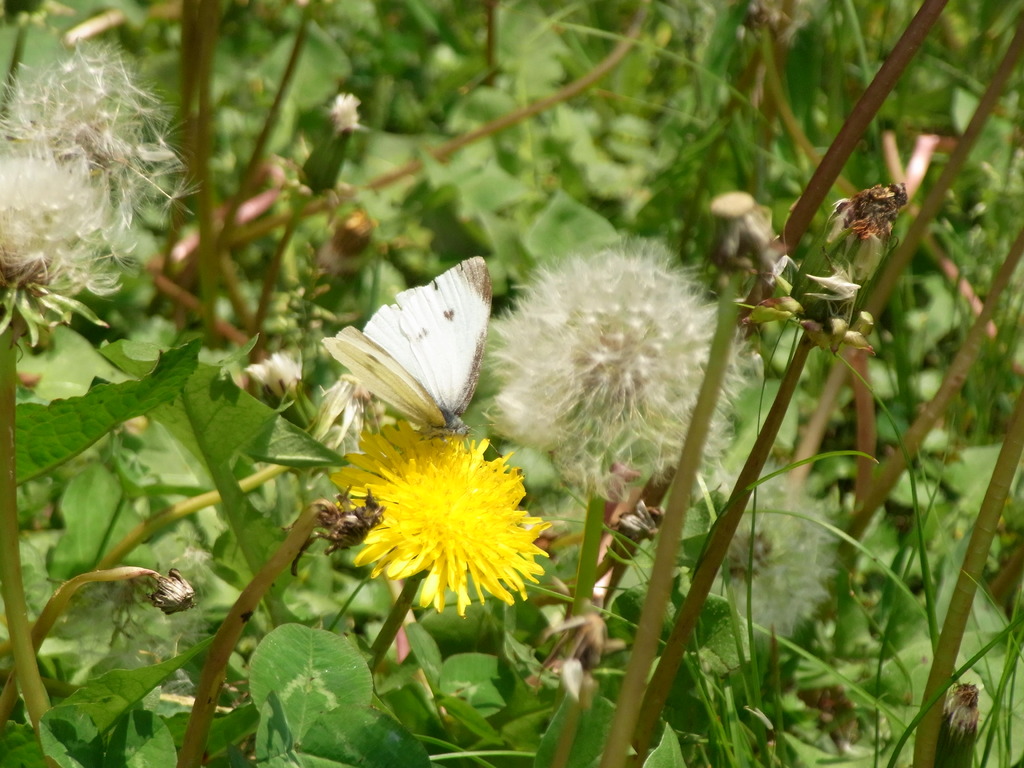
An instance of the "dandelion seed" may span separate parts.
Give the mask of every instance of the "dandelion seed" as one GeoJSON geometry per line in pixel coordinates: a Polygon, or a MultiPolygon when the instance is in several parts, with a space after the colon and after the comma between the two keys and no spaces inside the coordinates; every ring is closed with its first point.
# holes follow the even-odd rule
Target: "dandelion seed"
{"type": "Polygon", "coordinates": [[[453,439],[424,437],[404,421],[387,428],[379,435],[365,434],[361,442],[363,453],[346,456],[351,464],[332,476],[333,482],[354,498],[365,498],[369,492],[384,510],[383,521],[369,533],[355,564],[375,563],[372,574],[400,580],[427,571],[420,595],[420,606],[434,605],[439,612],[445,608],[447,590],[454,592],[460,617],[470,603],[469,576],[473,582],[478,599],[484,602],[484,590],[511,605],[514,601],[513,590],[526,599],[525,581],[535,582],[543,569],[534,559],[545,554],[533,541],[549,525],[517,508],[525,493],[521,476],[507,464],[507,457],[491,460],[483,458],[489,442],[471,443],[453,439]]]}
{"type": "MultiPolygon", "coordinates": [[[[716,309],[702,297],[701,287],[684,273],[670,267],[667,250],[658,244],[635,242],[587,256],[576,256],[540,272],[522,295],[514,312],[493,325],[499,344],[496,372],[501,384],[495,418],[500,431],[519,442],[549,453],[565,479],[586,493],[618,498],[625,490],[621,466],[629,469],[638,481],[663,476],[677,461],[688,429],[690,414],[703,379],[716,309]]],[[[724,435],[721,419],[712,434],[724,435]]]]}
{"type": "Polygon", "coordinates": [[[730,547],[728,561],[741,616],[747,616],[747,580],[751,582],[752,606],[751,615],[755,623],[772,628],[779,635],[788,636],[803,621],[810,617],[817,606],[828,597],[828,584],[834,568],[834,545],[829,533],[818,521],[827,519],[821,503],[803,496],[793,497],[779,482],[769,482],[758,487],[758,510],[754,516],[748,512],[746,522],[739,527],[730,547]],[[802,518],[787,514],[790,510],[800,511],[802,518]],[[751,531],[751,518],[757,527],[751,531]]]}

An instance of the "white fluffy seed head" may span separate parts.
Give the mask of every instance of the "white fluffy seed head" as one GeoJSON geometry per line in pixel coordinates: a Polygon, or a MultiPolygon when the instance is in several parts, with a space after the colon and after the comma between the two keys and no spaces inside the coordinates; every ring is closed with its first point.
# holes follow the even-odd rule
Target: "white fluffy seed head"
{"type": "Polygon", "coordinates": [[[34,156],[0,156],[0,286],[15,288],[25,285],[45,285],[51,290],[72,294],[86,288],[98,293],[109,291],[116,284],[117,262],[109,255],[120,230],[111,223],[111,211],[104,192],[94,184],[89,168],[81,161],[58,162],[52,155],[39,154],[34,156]]]}
{"type": "Polygon", "coordinates": [[[501,431],[518,442],[550,453],[565,479],[588,494],[616,496],[622,492],[621,471],[612,473],[614,463],[634,472],[640,482],[665,474],[678,461],[694,402],[702,382],[715,321],[715,307],[703,298],[700,286],[686,274],[670,266],[668,250],[654,242],[629,242],[591,255],[578,255],[538,272],[510,315],[493,324],[500,346],[495,356],[501,388],[497,400],[496,424],[501,431]]]}
{"type": "Polygon", "coordinates": [[[137,78],[114,48],[102,44],[79,47],[70,57],[43,68],[24,68],[7,95],[7,112],[0,120],[0,130],[7,141],[7,150],[19,153],[48,152],[61,163],[85,163],[106,190],[123,226],[130,224],[134,214],[147,204],[170,202],[182,193],[181,162],[166,140],[168,122],[164,111],[154,96],[137,85],[137,78]]]}

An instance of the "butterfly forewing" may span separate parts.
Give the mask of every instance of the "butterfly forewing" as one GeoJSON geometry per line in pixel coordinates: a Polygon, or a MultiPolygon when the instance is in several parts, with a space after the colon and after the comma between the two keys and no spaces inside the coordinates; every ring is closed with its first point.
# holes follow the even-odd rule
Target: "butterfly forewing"
{"type": "Polygon", "coordinates": [[[491,293],[490,277],[484,259],[477,257],[465,261],[441,275],[428,285],[404,291],[396,295],[396,304],[382,307],[365,326],[365,334],[347,328],[333,340],[325,340],[333,354],[361,378],[373,392],[416,420],[424,422],[426,409],[417,401],[425,395],[433,408],[431,426],[452,431],[466,431],[459,418],[466,409],[476,388],[490,311],[491,293]],[[378,366],[366,358],[371,351],[378,362],[395,372],[374,373],[378,366]],[[357,346],[355,333],[367,342],[357,346]],[[420,407],[410,412],[410,406],[415,399],[420,407]]]}

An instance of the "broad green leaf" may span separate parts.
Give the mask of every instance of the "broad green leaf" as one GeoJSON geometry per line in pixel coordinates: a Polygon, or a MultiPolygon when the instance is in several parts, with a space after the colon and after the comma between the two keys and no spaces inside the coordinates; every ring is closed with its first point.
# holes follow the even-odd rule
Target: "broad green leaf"
{"type": "Polygon", "coordinates": [[[21,768],[46,768],[46,762],[39,743],[30,725],[9,722],[0,737],[0,765],[7,766],[17,766],[21,768]]]}
{"type": "Polygon", "coordinates": [[[243,449],[246,455],[255,460],[293,467],[312,467],[339,466],[345,462],[342,457],[281,416],[277,416],[243,449]]]}
{"type": "Polygon", "coordinates": [[[176,761],[175,745],[170,732],[162,720],[154,713],[147,710],[134,710],[119,720],[113,729],[103,765],[106,768],[174,768],[176,761]]]}
{"type": "Polygon", "coordinates": [[[475,653],[453,655],[446,660],[441,671],[439,688],[445,694],[463,699],[485,717],[493,714],[505,706],[506,696],[512,691],[512,682],[506,669],[500,666],[497,656],[475,653]]]}
{"type": "Polygon", "coordinates": [[[45,406],[33,403],[24,403],[17,407],[17,478],[19,483],[38,476],[80,453],[122,422],[144,414],[171,400],[176,396],[196,368],[199,342],[192,342],[181,347],[167,351],[160,359],[150,375],[140,381],[96,385],[84,396],[54,401],[45,406]]]}
{"type": "Polygon", "coordinates": [[[737,636],[732,609],[728,601],[723,598],[711,595],[707,600],[701,611],[699,633],[700,659],[717,674],[728,674],[739,667],[740,661],[738,642],[745,643],[746,636],[743,632],[737,636]]]}
{"type": "Polygon", "coordinates": [[[442,709],[449,719],[456,722],[463,728],[473,734],[485,743],[496,744],[501,744],[501,735],[498,730],[489,723],[485,716],[463,699],[450,696],[442,696],[437,699],[437,706],[442,709]]]}
{"type": "Polygon", "coordinates": [[[660,741],[656,747],[650,754],[644,763],[644,768],[687,768],[674,730],[670,727],[665,727],[660,741]]]}
{"type": "Polygon", "coordinates": [[[548,262],[557,257],[611,244],[619,237],[614,227],[607,220],[562,192],[558,192],[544,210],[540,212],[526,236],[524,242],[525,246],[538,261],[548,262]]]}
{"type": "Polygon", "coordinates": [[[405,629],[412,651],[419,665],[432,689],[438,690],[442,666],[442,657],[439,649],[435,641],[421,624],[415,622],[408,625],[405,629]]]}
{"type": "Polygon", "coordinates": [[[268,634],[253,653],[250,672],[250,688],[253,701],[261,707],[272,693],[278,696],[295,738],[301,741],[312,724],[320,715],[340,708],[346,710],[370,705],[373,690],[371,674],[363,657],[347,639],[327,631],[309,628],[299,624],[285,624],[268,634]]]}
{"type": "Polygon", "coordinates": [[[604,698],[597,698],[589,709],[580,710],[578,702],[570,696],[565,696],[554,717],[543,736],[534,761],[534,768],[546,768],[551,765],[565,730],[575,721],[575,732],[568,760],[563,764],[565,768],[591,768],[598,765],[615,709],[613,703],[604,698]]]}
{"type": "Polygon", "coordinates": [[[45,714],[40,724],[40,738],[45,755],[62,768],[92,768],[103,764],[103,749],[102,736],[94,721],[85,710],[60,706],[52,709],[45,714]]]}
{"type": "MultiPolygon", "coordinates": [[[[162,683],[207,647],[212,637],[194,646],[184,653],[163,663],[132,670],[114,670],[92,680],[47,712],[42,721],[44,730],[49,732],[53,740],[58,741],[61,734],[66,733],[67,724],[80,722],[79,717],[85,717],[98,735],[106,733],[120,717],[133,708],[151,691],[162,683]]],[[[76,732],[86,733],[80,728],[76,728],[76,732]]]]}
{"type": "Polygon", "coordinates": [[[50,565],[50,574],[54,578],[63,580],[89,569],[97,562],[110,538],[110,531],[122,496],[120,482],[100,464],[92,464],[71,479],[66,487],[60,506],[65,528],[64,532],[53,552],[50,565]]]}
{"type": "Polygon", "coordinates": [[[300,746],[301,764],[305,766],[358,766],[362,768],[427,768],[431,765],[427,752],[417,739],[397,722],[383,713],[368,708],[337,709],[320,717],[308,731],[300,746]]]}
{"type": "Polygon", "coordinates": [[[285,764],[295,765],[294,747],[295,743],[295,735],[290,725],[282,702],[276,691],[270,691],[260,710],[260,722],[256,732],[255,754],[257,763],[263,765],[275,765],[283,758],[285,764]]]}
{"type": "MultiPolygon", "coordinates": [[[[73,397],[85,395],[96,379],[119,383],[128,378],[105,358],[90,341],[66,326],[55,327],[49,346],[43,352],[36,354],[25,354],[18,362],[18,374],[40,377],[38,383],[32,387],[32,393],[44,403],[55,399],[73,397]]],[[[140,378],[152,369],[159,355],[154,355],[146,368],[130,378],[140,378]]]]}

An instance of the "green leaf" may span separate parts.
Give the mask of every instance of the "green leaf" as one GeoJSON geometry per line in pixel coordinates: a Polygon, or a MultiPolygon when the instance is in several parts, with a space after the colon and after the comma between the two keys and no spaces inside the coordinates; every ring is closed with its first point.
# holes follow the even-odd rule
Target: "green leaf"
{"type": "Polygon", "coordinates": [[[92,768],[103,764],[104,759],[102,737],[94,721],[86,711],[74,708],[66,708],[61,705],[52,709],[44,715],[40,725],[40,738],[45,755],[62,768],[92,768]]]}
{"type": "Polygon", "coordinates": [[[0,736],[0,765],[7,766],[16,766],[20,768],[46,768],[47,765],[39,743],[30,725],[8,722],[6,728],[0,736]]]}
{"type": "Polygon", "coordinates": [[[723,598],[711,595],[701,610],[699,632],[700,659],[716,674],[727,674],[738,668],[741,662],[738,643],[746,643],[744,632],[737,635],[732,609],[728,601],[723,598]]]}
{"type": "Polygon", "coordinates": [[[103,764],[104,768],[174,768],[176,761],[175,745],[170,732],[162,719],[152,712],[145,710],[134,710],[119,720],[112,733],[103,764]]]}
{"type": "Polygon", "coordinates": [[[559,191],[544,210],[538,216],[525,238],[524,245],[538,261],[547,261],[571,253],[608,245],[618,240],[619,236],[612,224],[598,214],[559,191]]]}
{"type": "Polygon", "coordinates": [[[686,764],[683,758],[678,739],[673,728],[665,727],[660,741],[657,746],[650,754],[644,763],[644,768],[686,768],[686,764]]]}
{"type": "Polygon", "coordinates": [[[357,766],[361,768],[428,768],[431,764],[426,750],[414,736],[393,719],[375,710],[361,709],[340,709],[320,717],[307,732],[299,750],[302,756],[301,763],[305,766],[357,766]],[[307,755],[320,760],[308,760],[307,755]]]}
{"type": "Polygon", "coordinates": [[[300,468],[307,467],[339,466],[345,462],[341,456],[321,443],[304,431],[282,417],[277,415],[243,450],[253,460],[300,468]]]}
{"type": "Polygon", "coordinates": [[[253,653],[250,676],[251,695],[257,706],[262,706],[273,692],[277,695],[296,739],[301,741],[316,719],[324,713],[341,708],[346,709],[369,706],[373,691],[371,674],[362,655],[347,639],[327,631],[309,628],[298,624],[285,624],[268,634],[253,653]]]}
{"type": "Polygon", "coordinates": [[[260,723],[256,733],[255,754],[257,763],[263,765],[275,765],[282,757],[285,764],[295,765],[294,748],[295,736],[290,725],[282,702],[276,691],[271,691],[260,709],[260,723]]]}
{"type": "Polygon", "coordinates": [[[465,700],[485,718],[503,708],[506,702],[506,694],[511,694],[512,684],[505,669],[499,665],[497,656],[475,653],[453,655],[445,661],[441,673],[439,689],[445,694],[465,700]]]}
{"type": "Polygon", "coordinates": [[[435,641],[421,624],[414,622],[405,627],[406,636],[409,641],[412,652],[420,666],[429,684],[434,691],[438,690],[442,667],[442,655],[435,641]]]}
{"type": "Polygon", "coordinates": [[[544,768],[551,765],[566,728],[574,728],[575,736],[567,759],[563,764],[565,768],[591,768],[598,765],[615,710],[613,703],[604,698],[597,698],[590,709],[581,710],[577,701],[570,696],[564,696],[558,710],[543,736],[534,761],[535,768],[544,768]]]}
{"type": "MultiPolygon", "coordinates": [[[[96,735],[105,734],[121,716],[133,708],[149,693],[205,649],[213,638],[209,638],[180,655],[163,663],[132,670],[114,670],[92,680],[45,714],[41,723],[41,730],[50,741],[43,744],[47,754],[56,757],[57,753],[47,743],[56,749],[61,743],[67,748],[88,742],[96,735]],[[67,744],[63,741],[64,737],[75,739],[67,744]]],[[[101,763],[86,763],[89,767],[101,763]]]]}
{"type": "Polygon", "coordinates": [[[122,496],[120,482],[101,465],[91,464],[70,480],[63,495],[60,507],[64,521],[65,530],[52,554],[50,573],[53,578],[62,580],[90,569],[97,562],[110,538],[110,527],[115,518],[122,496]]]}
{"type": "Polygon", "coordinates": [[[114,384],[102,384],[95,386],[84,396],[55,401],[45,406],[34,403],[23,403],[17,407],[16,421],[17,459],[17,482],[21,482],[39,476],[82,452],[120,423],[144,414],[174,399],[196,367],[199,345],[198,341],[165,352],[150,375],[141,380],[114,384]]]}

